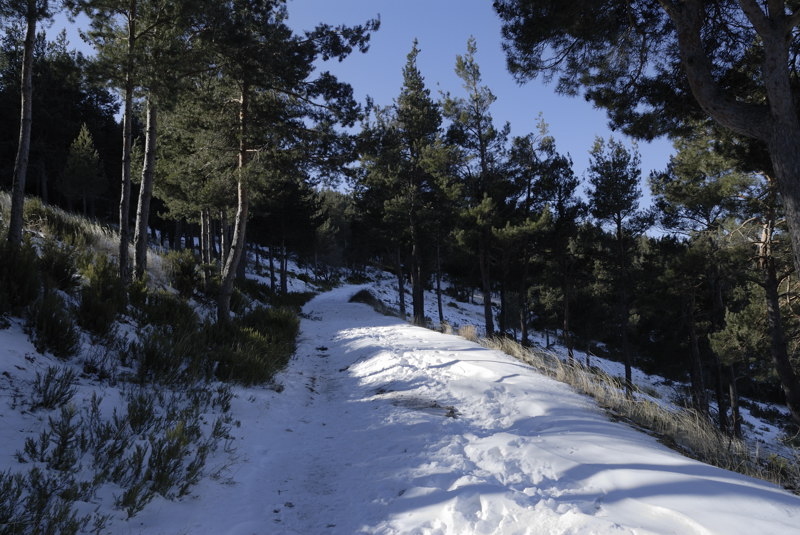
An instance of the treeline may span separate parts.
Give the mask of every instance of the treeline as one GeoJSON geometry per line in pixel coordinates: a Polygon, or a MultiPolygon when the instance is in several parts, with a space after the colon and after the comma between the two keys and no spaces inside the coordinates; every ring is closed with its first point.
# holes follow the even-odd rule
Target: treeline
{"type": "MultiPolygon", "coordinates": [[[[299,36],[286,25],[286,2],[261,0],[224,2],[72,1],[66,7],[89,16],[88,38],[98,53],[89,59],[69,50],[62,36],[54,43],[30,36],[22,21],[46,22],[56,6],[35,0],[4,4],[0,109],[6,124],[19,124],[20,102],[29,102],[32,118],[25,190],[66,208],[117,221],[120,230],[119,275],[124,282],[144,276],[148,228],[166,246],[190,245],[217,292],[218,321],[225,322],[247,242],[268,245],[277,285],[286,291],[287,251],[292,251],[324,278],[332,265],[356,274],[376,263],[397,275],[402,312],[418,324],[445,323],[447,303],[481,293],[485,335],[511,335],[529,343],[532,328],[559,337],[572,355],[576,348],[624,361],[629,386],[634,365],[692,383],[685,402],[717,420],[722,430],[740,434],[739,395],[786,401],[799,424],[796,292],[783,206],[764,145],[725,133],[696,114],[686,114],[673,135],[678,150],[667,169],[645,177],[655,200],[653,209],[640,208],[642,173],[636,148],[614,139],[596,139],[586,177],[576,176],[569,155],[561,153],[543,120],[529,135],[512,137],[509,126],[495,124],[490,111],[495,97],[481,78],[473,39],[454,65],[464,92],[433,98],[416,63],[420,49],[415,42],[403,70],[404,82],[393,105],[360,107],[348,85],[312,68],[316,59],[343,58],[356,49],[365,51],[377,20],[355,27],[320,26],[299,36]],[[425,318],[425,289],[437,291],[438,318],[425,318]],[[348,194],[325,188],[343,178],[350,186],[348,194]],[[119,105],[110,90],[124,95],[119,105]],[[28,94],[24,73],[32,75],[28,94]],[[405,303],[406,284],[413,298],[405,303]]],[[[1,143],[4,186],[18,189],[23,136],[6,128],[1,143]]],[[[8,242],[16,240],[12,214],[8,242]]]]}
{"type": "MultiPolygon", "coordinates": [[[[666,169],[643,178],[637,149],[614,139],[597,139],[590,150],[590,164],[584,179],[575,175],[569,155],[560,153],[543,120],[535,133],[510,138],[508,125],[495,125],[490,112],[495,97],[481,79],[474,41],[469,41],[466,54],[457,58],[455,68],[466,92],[433,100],[415,63],[419,52],[415,42],[405,67],[403,87],[391,107],[374,107],[361,135],[361,167],[354,183],[353,257],[378,261],[396,272],[400,289],[410,281],[412,321],[426,325],[423,288],[436,288],[440,323],[444,323],[441,276],[453,283],[445,291],[452,297],[463,297],[474,288],[481,290],[485,313],[483,329],[486,335],[514,336],[528,344],[530,328],[559,335],[571,357],[575,348],[624,361],[629,388],[633,365],[691,382],[684,401],[706,415],[713,412],[723,430],[740,435],[739,395],[774,400],[796,391],[797,291],[778,190],[766,170],[763,149],[720,132],[710,123],[695,120],[675,142],[677,152],[666,169]],[[647,182],[655,202],[651,209],[640,208],[641,184],[647,182]]],[[[790,401],[795,421],[800,413],[790,401]]]]}

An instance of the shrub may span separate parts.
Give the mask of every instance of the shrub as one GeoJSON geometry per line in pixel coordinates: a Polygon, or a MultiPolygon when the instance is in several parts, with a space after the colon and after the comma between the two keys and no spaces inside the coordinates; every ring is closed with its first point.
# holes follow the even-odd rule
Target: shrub
{"type": "Polygon", "coordinates": [[[105,336],[109,334],[116,318],[125,309],[126,301],[126,295],[124,285],[118,276],[116,264],[105,255],[101,254],[96,256],[95,261],[87,265],[83,273],[87,280],[86,285],[81,288],[81,300],[78,310],[78,324],[96,336],[105,336]]]}
{"type": "Polygon", "coordinates": [[[287,363],[295,348],[295,339],[299,330],[299,322],[293,312],[287,309],[275,310],[260,307],[245,315],[241,325],[229,324],[206,324],[205,329],[209,350],[209,359],[216,360],[216,376],[223,380],[238,382],[244,384],[257,384],[269,381],[277,371],[287,363]]]}
{"type": "Polygon", "coordinates": [[[177,251],[172,251],[168,252],[165,259],[167,264],[171,284],[179,293],[182,297],[187,298],[191,297],[199,282],[199,273],[198,264],[191,249],[184,249],[177,251]]]}
{"type": "Polygon", "coordinates": [[[76,249],[67,245],[61,245],[52,238],[46,238],[43,243],[40,258],[40,264],[43,277],[46,285],[68,292],[72,291],[79,285],[80,281],[77,265],[77,258],[76,249]]]}
{"type": "Polygon", "coordinates": [[[196,379],[208,375],[206,363],[206,349],[203,337],[196,331],[189,331],[174,333],[168,328],[162,327],[156,327],[141,335],[139,341],[132,342],[128,349],[129,357],[136,361],[138,366],[137,371],[139,380],[143,382],[157,382],[167,384],[196,379]]]}
{"type": "Polygon", "coordinates": [[[41,297],[30,307],[26,316],[26,332],[31,335],[31,339],[38,352],[50,351],[56,357],[65,358],[75,354],[79,346],[80,337],[72,316],[63,300],[55,291],[46,289],[41,297]]]}
{"type": "Polygon", "coordinates": [[[4,239],[0,245],[0,313],[19,314],[39,296],[41,285],[38,259],[35,248],[26,236],[19,248],[14,251],[4,239]]]}
{"type": "Polygon", "coordinates": [[[69,402],[76,393],[75,383],[76,375],[72,369],[67,367],[48,367],[44,375],[37,372],[35,381],[33,387],[31,404],[33,409],[40,408],[50,409],[62,406],[69,402]]]}
{"type": "Polygon", "coordinates": [[[168,328],[174,333],[190,333],[198,331],[199,318],[191,305],[179,297],[164,291],[148,292],[141,308],[142,315],[140,320],[144,323],[160,327],[168,328]]]}
{"type": "Polygon", "coordinates": [[[35,228],[61,241],[68,242],[78,246],[92,245],[96,240],[92,230],[92,225],[84,218],[69,213],[59,208],[43,204],[39,198],[26,196],[23,217],[27,226],[35,228]]]}

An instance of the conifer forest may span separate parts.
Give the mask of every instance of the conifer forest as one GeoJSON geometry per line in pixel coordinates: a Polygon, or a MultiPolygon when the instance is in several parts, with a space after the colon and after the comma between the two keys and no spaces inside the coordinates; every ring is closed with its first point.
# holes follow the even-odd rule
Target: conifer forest
{"type": "MultiPolygon", "coordinates": [[[[562,347],[566,361],[592,369],[594,358],[620,363],[619,388],[629,400],[641,394],[638,370],[684,386],[673,401],[730,440],[747,440],[742,412],[770,411],[789,437],[800,430],[800,2],[764,0],[574,0],[493,0],[508,72],[521,85],[544,81],[551,91],[584,99],[603,111],[616,134],[594,138],[586,170],[579,171],[542,114],[524,136],[492,117],[497,99],[479,61],[481,43],[471,37],[450,61],[461,87],[439,91],[436,73],[422,72],[420,57],[437,52],[423,42],[396,43],[408,53],[392,100],[358,99],[350,82],[326,71],[323,65],[370,53],[371,40],[382,31],[379,4],[355,26],[324,20],[300,32],[290,24],[291,0],[0,0],[0,328],[19,322],[36,349],[69,364],[49,379],[37,372],[37,410],[68,407],[71,361],[85,376],[184,392],[163,405],[184,411],[181,440],[142,394],[127,392],[128,452],[150,432],[166,437],[127,457],[142,463],[141,473],[114,464],[108,438],[116,432],[100,423],[75,441],[100,469],[101,479],[120,486],[115,505],[133,517],[155,496],[180,497],[201,477],[203,462],[234,422],[222,416],[212,431],[186,415],[230,403],[230,385],[270,384],[297,349],[300,322],[314,317],[301,307],[314,294],[386,274],[395,292],[390,312],[417,326],[446,331],[454,327],[447,313],[459,303],[476,304],[475,337],[527,347],[562,347]],[[637,143],[667,137],[675,149],[664,169],[645,171],[637,143]],[[80,50],[62,33],[47,30],[56,18],[84,21],[80,50]],[[181,474],[181,481],[161,482],[158,469],[181,474]],[[188,448],[167,465],[170,446],[188,448]],[[156,418],[137,429],[137,413],[156,418]],[[297,292],[298,279],[314,291],[297,292]]],[[[0,533],[68,533],[88,529],[89,517],[61,508],[66,490],[45,500],[40,517],[29,517],[35,479],[13,476],[0,467],[0,533]]],[[[50,416],[50,440],[28,442],[20,456],[66,475],[73,461],[59,448],[57,426],[50,416]]],[[[87,427],[103,409],[77,416],[87,427]]],[[[97,533],[110,519],[94,514],[97,533]]]]}

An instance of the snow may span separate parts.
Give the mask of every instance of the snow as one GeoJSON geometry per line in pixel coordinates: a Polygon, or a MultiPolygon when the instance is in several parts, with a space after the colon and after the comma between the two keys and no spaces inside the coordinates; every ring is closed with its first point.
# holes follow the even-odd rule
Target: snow
{"type": "Polygon", "coordinates": [[[113,533],[146,535],[183,533],[216,535],[358,533],[395,534],[686,533],[792,533],[800,526],[800,498],[775,486],[687,459],[624,424],[611,422],[592,402],[507,356],[455,337],[412,326],[347,299],[363,287],[348,286],[320,295],[306,305],[300,344],[296,356],[278,378],[285,390],[238,389],[232,411],[242,425],[233,429],[233,460],[215,457],[217,478],[206,478],[182,501],[155,500],[130,521],[116,521],[113,533]]]}

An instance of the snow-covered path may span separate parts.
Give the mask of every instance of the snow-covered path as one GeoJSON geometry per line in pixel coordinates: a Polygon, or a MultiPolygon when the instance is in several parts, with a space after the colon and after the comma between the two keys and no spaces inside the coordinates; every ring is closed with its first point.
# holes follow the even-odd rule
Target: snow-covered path
{"type": "Polygon", "coordinates": [[[224,477],[199,484],[193,496],[178,503],[157,500],[118,532],[157,534],[313,534],[391,533],[448,534],[675,533],[766,534],[800,533],[800,498],[770,485],[686,459],[623,424],[610,422],[590,401],[504,355],[452,336],[442,335],[377,314],[365,305],[346,302],[358,287],[344,287],[319,296],[307,305],[298,354],[280,378],[285,391],[241,390],[233,408],[243,424],[233,431],[239,462],[223,471],[224,477]]]}

